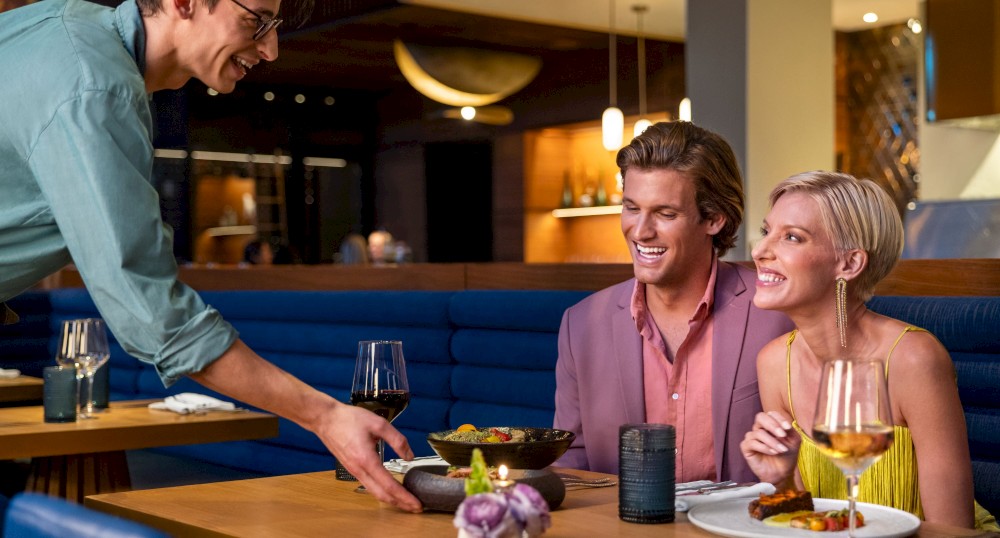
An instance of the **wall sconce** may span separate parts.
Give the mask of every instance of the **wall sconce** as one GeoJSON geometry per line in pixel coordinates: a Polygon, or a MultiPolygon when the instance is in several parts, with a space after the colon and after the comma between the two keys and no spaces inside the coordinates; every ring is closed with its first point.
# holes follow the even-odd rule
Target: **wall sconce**
{"type": "Polygon", "coordinates": [[[622,112],[617,106],[617,76],[615,22],[615,0],[609,0],[609,90],[610,94],[609,107],[602,113],[602,140],[604,148],[609,151],[616,151],[622,147],[623,141],[624,117],[622,112]]]}
{"type": "Polygon", "coordinates": [[[465,48],[444,48],[407,44],[397,39],[394,43],[394,55],[397,65],[405,78],[418,92],[435,101],[457,107],[482,107],[496,102],[520,90],[534,79],[541,67],[541,59],[514,53],[465,48]]]}

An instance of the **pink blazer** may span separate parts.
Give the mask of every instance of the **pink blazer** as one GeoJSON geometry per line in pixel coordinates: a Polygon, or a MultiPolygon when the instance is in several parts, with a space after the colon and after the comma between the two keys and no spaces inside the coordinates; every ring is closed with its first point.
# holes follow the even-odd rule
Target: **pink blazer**
{"type": "MultiPolygon", "coordinates": [[[[616,474],[618,470],[618,432],[620,424],[645,422],[641,338],[631,317],[630,302],[636,280],[632,279],[597,292],[565,311],[559,334],[554,427],[575,432],[576,440],[555,465],[616,474]]],[[[756,481],[739,450],[739,444],[761,410],[756,371],[756,354],[769,341],[791,330],[793,326],[784,314],[758,309],[752,305],[756,276],[754,270],[720,260],[715,288],[712,381],[712,425],[715,453],[717,480],[756,481]]]]}

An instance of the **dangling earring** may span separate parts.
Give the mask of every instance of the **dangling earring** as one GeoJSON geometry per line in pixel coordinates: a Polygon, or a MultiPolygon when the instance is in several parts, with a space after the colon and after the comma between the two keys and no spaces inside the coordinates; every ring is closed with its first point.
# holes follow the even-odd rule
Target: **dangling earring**
{"type": "Polygon", "coordinates": [[[843,348],[847,347],[846,337],[847,319],[847,311],[846,296],[847,280],[841,277],[836,279],[836,321],[839,331],[840,343],[843,348]]]}

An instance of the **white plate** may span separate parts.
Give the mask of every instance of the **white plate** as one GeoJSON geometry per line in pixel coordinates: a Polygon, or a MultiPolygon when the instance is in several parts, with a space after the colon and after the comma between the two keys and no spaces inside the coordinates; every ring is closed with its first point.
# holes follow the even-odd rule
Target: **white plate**
{"type": "MultiPolygon", "coordinates": [[[[696,506],[689,511],[687,517],[691,523],[707,531],[723,536],[741,538],[765,538],[776,536],[824,538],[829,537],[847,536],[847,531],[829,532],[821,532],[769,526],[749,515],[748,509],[749,499],[733,499],[696,506]]],[[[859,502],[855,505],[864,517],[865,525],[855,531],[855,537],[869,537],[892,538],[910,536],[920,527],[920,520],[916,516],[900,510],[883,506],[859,502]]],[[[847,507],[847,501],[824,499],[814,499],[815,511],[839,510],[847,507]]]]}

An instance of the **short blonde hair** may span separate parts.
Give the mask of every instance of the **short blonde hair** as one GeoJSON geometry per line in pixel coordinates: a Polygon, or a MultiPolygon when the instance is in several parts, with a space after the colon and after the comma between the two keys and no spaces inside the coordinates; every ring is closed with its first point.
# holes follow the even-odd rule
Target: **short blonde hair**
{"type": "Polygon", "coordinates": [[[889,274],[900,258],[904,243],[902,222],[894,202],[885,190],[873,181],[866,179],[859,179],[847,174],[824,171],[811,171],[791,176],[780,183],[770,192],[769,201],[772,206],[786,193],[797,192],[806,194],[817,202],[823,224],[829,233],[835,248],[841,252],[857,249],[864,250],[868,256],[868,264],[848,288],[864,302],[873,296],[875,285],[889,274]]]}

